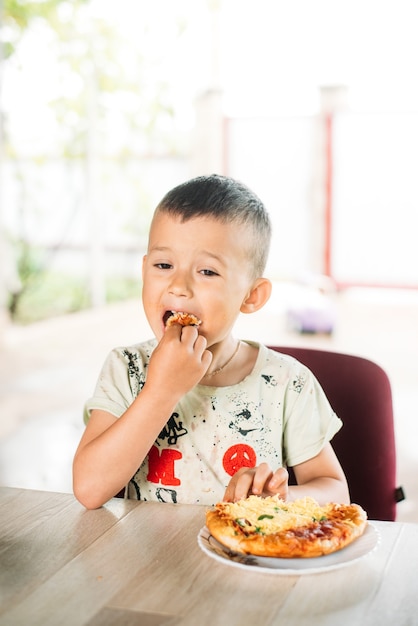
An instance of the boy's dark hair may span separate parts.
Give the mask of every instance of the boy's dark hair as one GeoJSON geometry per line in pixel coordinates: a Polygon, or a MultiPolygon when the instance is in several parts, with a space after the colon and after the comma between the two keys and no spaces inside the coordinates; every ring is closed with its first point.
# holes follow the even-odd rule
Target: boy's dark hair
{"type": "Polygon", "coordinates": [[[181,218],[182,222],[197,217],[210,217],[225,223],[236,222],[251,227],[254,235],[254,245],[248,251],[249,258],[253,261],[253,271],[254,277],[262,276],[266,265],[269,250],[271,235],[271,224],[269,216],[262,201],[247,186],[232,178],[214,174],[209,176],[199,176],[177,186],[168,192],[159,203],[155,212],[163,212],[181,218]]]}

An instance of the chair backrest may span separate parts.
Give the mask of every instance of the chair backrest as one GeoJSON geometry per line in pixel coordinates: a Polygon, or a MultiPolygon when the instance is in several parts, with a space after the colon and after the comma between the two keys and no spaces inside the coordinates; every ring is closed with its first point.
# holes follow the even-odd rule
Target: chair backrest
{"type": "Polygon", "coordinates": [[[326,394],[333,409],[343,422],[343,426],[333,439],[332,444],[346,475],[350,491],[351,501],[360,504],[366,511],[370,519],[388,520],[393,521],[396,517],[396,503],[402,497],[397,497],[396,478],[396,458],[392,395],[390,382],[386,373],[378,364],[361,357],[315,349],[296,347],[269,346],[274,350],[293,356],[311,370],[320,383],[326,394]]]}

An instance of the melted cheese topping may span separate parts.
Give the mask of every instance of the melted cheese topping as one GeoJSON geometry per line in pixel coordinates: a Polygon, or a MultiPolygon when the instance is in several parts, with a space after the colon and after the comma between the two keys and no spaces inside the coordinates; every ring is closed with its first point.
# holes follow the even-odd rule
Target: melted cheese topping
{"type": "Polygon", "coordinates": [[[310,525],[315,521],[323,520],[327,515],[327,507],[321,507],[313,498],[307,497],[287,503],[275,496],[263,498],[259,496],[250,496],[244,500],[233,503],[222,503],[222,510],[244,528],[266,534],[273,533],[310,525]]]}

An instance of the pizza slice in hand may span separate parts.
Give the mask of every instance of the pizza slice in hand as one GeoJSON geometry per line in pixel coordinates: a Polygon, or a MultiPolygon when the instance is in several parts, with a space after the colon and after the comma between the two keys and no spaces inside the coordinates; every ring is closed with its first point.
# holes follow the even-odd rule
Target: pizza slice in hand
{"type": "Polygon", "coordinates": [[[193,314],[185,312],[173,311],[168,311],[165,316],[165,326],[169,327],[176,323],[182,326],[192,325],[193,326],[198,326],[203,322],[193,314]]]}

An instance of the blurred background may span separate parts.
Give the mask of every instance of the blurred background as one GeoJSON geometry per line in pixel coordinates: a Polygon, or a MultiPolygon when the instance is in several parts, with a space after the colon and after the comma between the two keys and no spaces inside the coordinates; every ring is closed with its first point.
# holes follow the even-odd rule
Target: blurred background
{"type": "Polygon", "coordinates": [[[0,484],[71,492],[71,461],[83,427],[81,419],[83,402],[92,393],[102,362],[112,347],[149,338],[150,332],[140,305],[140,268],[153,208],[169,188],[193,176],[215,172],[236,177],[250,186],[264,201],[273,219],[274,237],[267,274],[274,283],[273,298],[262,312],[238,320],[237,334],[269,343],[323,347],[365,356],[380,363],[390,375],[394,398],[399,480],[408,498],[398,506],[398,518],[418,522],[418,248],[416,243],[418,220],[418,41],[415,31],[415,0],[176,0],[42,0],[0,0],[0,484]]]}

